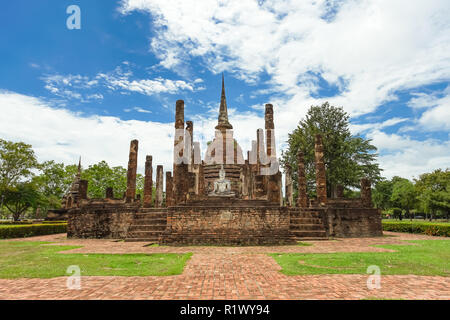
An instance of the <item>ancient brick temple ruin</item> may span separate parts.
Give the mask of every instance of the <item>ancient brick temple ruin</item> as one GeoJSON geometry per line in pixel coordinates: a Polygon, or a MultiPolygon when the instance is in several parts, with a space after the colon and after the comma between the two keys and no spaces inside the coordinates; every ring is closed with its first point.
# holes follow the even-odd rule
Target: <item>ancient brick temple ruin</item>
{"type": "Polygon", "coordinates": [[[242,245],[275,244],[289,244],[301,239],[319,239],[331,237],[361,237],[382,235],[380,212],[372,207],[370,181],[364,178],[361,182],[361,199],[344,199],[341,186],[337,198],[327,199],[326,176],[321,135],[316,136],[315,150],[317,199],[308,199],[303,155],[298,153],[298,168],[286,168],[284,198],[282,190],[282,176],[276,156],[273,105],[265,105],[265,129],[258,129],[251,149],[244,158],[241,147],[233,137],[233,127],[228,118],[224,81],[222,77],[222,90],[219,115],[214,137],[202,159],[199,142],[194,142],[194,123],[184,119],[184,101],[178,100],[176,104],[173,169],[164,173],[162,165],[156,168],[156,197],[152,198],[153,178],[152,156],[146,156],[143,199],[136,196],[136,180],[139,143],[135,139],[130,144],[126,193],[118,199],[111,188],[105,189],[106,199],[87,199],[87,182],[81,180],[79,172],[71,189],[65,199],[65,211],[68,216],[68,236],[80,238],[112,238],[175,245],[198,244],[242,245]],[[299,195],[296,204],[293,198],[292,170],[297,170],[299,195]],[[164,176],[166,183],[163,192],[164,176]]]}

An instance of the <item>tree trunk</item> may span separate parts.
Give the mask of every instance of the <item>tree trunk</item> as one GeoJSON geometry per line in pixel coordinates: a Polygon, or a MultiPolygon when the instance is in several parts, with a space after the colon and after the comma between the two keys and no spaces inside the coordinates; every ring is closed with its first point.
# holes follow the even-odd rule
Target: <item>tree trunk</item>
{"type": "Polygon", "coordinates": [[[14,212],[13,215],[13,221],[15,222],[19,221],[20,216],[20,212],[14,212]]]}

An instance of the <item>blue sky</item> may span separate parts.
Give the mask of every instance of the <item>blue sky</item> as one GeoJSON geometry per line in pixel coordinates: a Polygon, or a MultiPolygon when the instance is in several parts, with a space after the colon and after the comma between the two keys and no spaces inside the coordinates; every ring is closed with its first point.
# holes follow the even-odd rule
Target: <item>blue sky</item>
{"type": "Polygon", "coordinates": [[[71,164],[81,155],[86,166],[105,159],[112,164],[125,166],[129,141],[134,138],[140,139],[140,171],[146,154],[153,154],[156,163],[170,168],[175,100],[184,99],[186,104],[186,118],[194,121],[194,138],[204,145],[213,137],[220,95],[221,73],[225,73],[227,99],[235,134],[245,153],[256,136],[256,130],[264,125],[263,107],[265,103],[274,103],[278,153],[284,148],[288,133],[292,131],[310,106],[327,101],[350,112],[353,133],[372,139],[379,150],[380,162],[386,176],[400,175],[410,178],[434,169],[450,167],[450,22],[450,4],[447,0],[415,1],[361,0],[273,1],[179,1],[135,0],[113,1],[89,0],[50,0],[32,1],[18,0],[4,3],[0,15],[0,138],[31,143],[41,161],[52,159],[71,164]],[[81,10],[81,30],[68,30],[66,8],[77,4],[81,10]]]}

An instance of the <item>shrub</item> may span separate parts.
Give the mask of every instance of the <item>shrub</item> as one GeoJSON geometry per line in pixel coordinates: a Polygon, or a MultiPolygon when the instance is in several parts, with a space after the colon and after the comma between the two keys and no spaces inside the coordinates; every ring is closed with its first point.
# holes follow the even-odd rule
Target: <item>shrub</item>
{"type": "Polygon", "coordinates": [[[20,238],[27,237],[43,235],[55,234],[60,233],[67,233],[67,224],[60,223],[58,224],[44,224],[12,225],[0,225],[0,239],[20,238]]]}
{"type": "Polygon", "coordinates": [[[27,221],[15,221],[17,222],[11,221],[0,221],[0,225],[28,225],[32,223],[33,222],[27,221]]]}
{"type": "Polygon", "coordinates": [[[62,224],[67,223],[67,221],[42,221],[41,224],[62,224]]]}
{"type": "Polygon", "coordinates": [[[450,223],[442,223],[420,222],[409,222],[411,221],[399,222],[383,221],[383,230],[387,231],[412,233],[423,234],[434,236],[443,236],[450,237],[450,223]]]}

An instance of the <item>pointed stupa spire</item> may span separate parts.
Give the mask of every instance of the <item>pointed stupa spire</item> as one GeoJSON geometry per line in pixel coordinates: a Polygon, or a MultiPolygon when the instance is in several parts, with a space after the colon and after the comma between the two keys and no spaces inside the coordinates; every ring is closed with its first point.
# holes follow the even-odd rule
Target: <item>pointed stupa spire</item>
{"type": "Polygon", "coordinates": [[[228,119],[228,115],[226,99],[225,90],[224,79],[224,75],[222,72],[222,89],[220,105],[218,121],[218,126],[217,124],[216,129],[231,129],[233,128],[228,119]]]}
{"type": "Polygon", "coordinates": [[[81,173],[81,155],[79,158],[78,170],[78,174],[80,177],[81,173]]]}
{"type": "Polygon", "coordinates": [[[81,155],[80,157],[76,175],[75,175],[70,189],[70,193],[75,194],[73,193],[78,193],[81,179],[81,155]]]}

